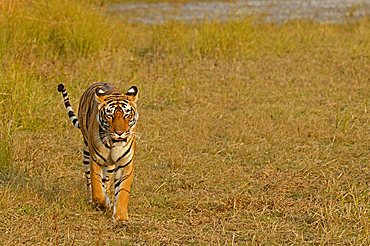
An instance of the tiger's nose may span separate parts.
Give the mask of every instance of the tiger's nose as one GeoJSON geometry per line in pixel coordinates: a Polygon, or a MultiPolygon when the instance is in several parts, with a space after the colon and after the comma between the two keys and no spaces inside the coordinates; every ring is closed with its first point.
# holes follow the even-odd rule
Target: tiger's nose
{"type": "Polygon", "coordinates": [[[124,130],[115,130],[115,133],[120,136],[121,135],[124,133],[124,130]]]}

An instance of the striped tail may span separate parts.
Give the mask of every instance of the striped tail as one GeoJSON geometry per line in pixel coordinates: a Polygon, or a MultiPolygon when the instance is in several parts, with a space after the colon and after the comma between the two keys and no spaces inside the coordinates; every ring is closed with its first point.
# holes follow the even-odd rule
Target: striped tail
{"type": "Polygon", "coordinates": [[[67,91],[64,85],[63,84],[59,84],[58,87],[58,91],[62,93],[64,100],[64,104],[67,110],[68,115],[72,123],[75,127],[80,129],[80,128],[79,124],[78,119],[75,114],[70,103],[67,91]]]}

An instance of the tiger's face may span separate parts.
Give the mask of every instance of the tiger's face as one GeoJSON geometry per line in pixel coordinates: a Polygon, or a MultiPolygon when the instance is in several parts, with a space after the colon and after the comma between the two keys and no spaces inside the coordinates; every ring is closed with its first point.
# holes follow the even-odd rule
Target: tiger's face
{"type": "Polygon", "coordinates": [[[136,103],[138,96],[138,92],[137,88],[133,85],[124,95],[119,93],[109,93],[109,91],[104,91],[104,89],[97,89],[96,94],[97,101],[99,102],[97,119],[99,123],[101,128],[104,132],[104,136],[109,138],[113,143],[118,142],[122,142],[126,141],[128,137],[133,135],[135,133],[135,129],[138,118],[138,115],[136,103]]]}

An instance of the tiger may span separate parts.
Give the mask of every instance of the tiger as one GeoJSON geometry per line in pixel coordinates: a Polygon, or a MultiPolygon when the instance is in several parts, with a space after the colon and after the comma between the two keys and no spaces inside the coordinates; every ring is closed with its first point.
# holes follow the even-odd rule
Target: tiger
{"type": "Polygon", "coordinates": [[[57,89],[62,95],[67,113],[73,125],[81,131],[84,143],[83,150],[83,163],[86,180],[88,200],[102,209],[107,210],[113,209],[113,222],[129,222],[128,208],[128,204],[134,172],[134,166],[133,164],[136,142],[135,143],[137,123],[139,115],[137,110],[138,90],[137,86],[131,86],[124,95],[112,85],[104,82],[96,82],[91,85],[83,94],[79,102],[78,115],[77,117],[70,103],[68,94],[64,84],[59,84],[57,89]],[[115,191],[112,195],[113,203],[110,199],[110,190],[115,191]]]}

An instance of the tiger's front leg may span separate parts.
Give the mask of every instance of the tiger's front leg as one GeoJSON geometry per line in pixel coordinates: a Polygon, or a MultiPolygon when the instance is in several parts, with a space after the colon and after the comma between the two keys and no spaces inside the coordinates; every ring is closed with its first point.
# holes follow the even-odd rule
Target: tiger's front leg
{"type": "Polygon", "coordinates": [[[115,222],[119,221],[124,222],[129,222],[128,208],[128,204],[131,187],[133,181],[134,171],[133,163],[131,163],[127,166],[123,167],[117,167],[115,173],[114,191],[115,193],[114,195],[115,197],[113,215],[113,221],[115,222]]]}
{"type": "Polygon", "coordinates": [[[105,185],[103,181],[104,181],[106,174],[106,168],[96,163],[95,161],[91,160],[90,167],[91,186],[92,196],[92,201],[97,204],[100,208],[106,209],[109,208],[109,199],[107,199],[107,196],[105,190],[105,185]]]}

